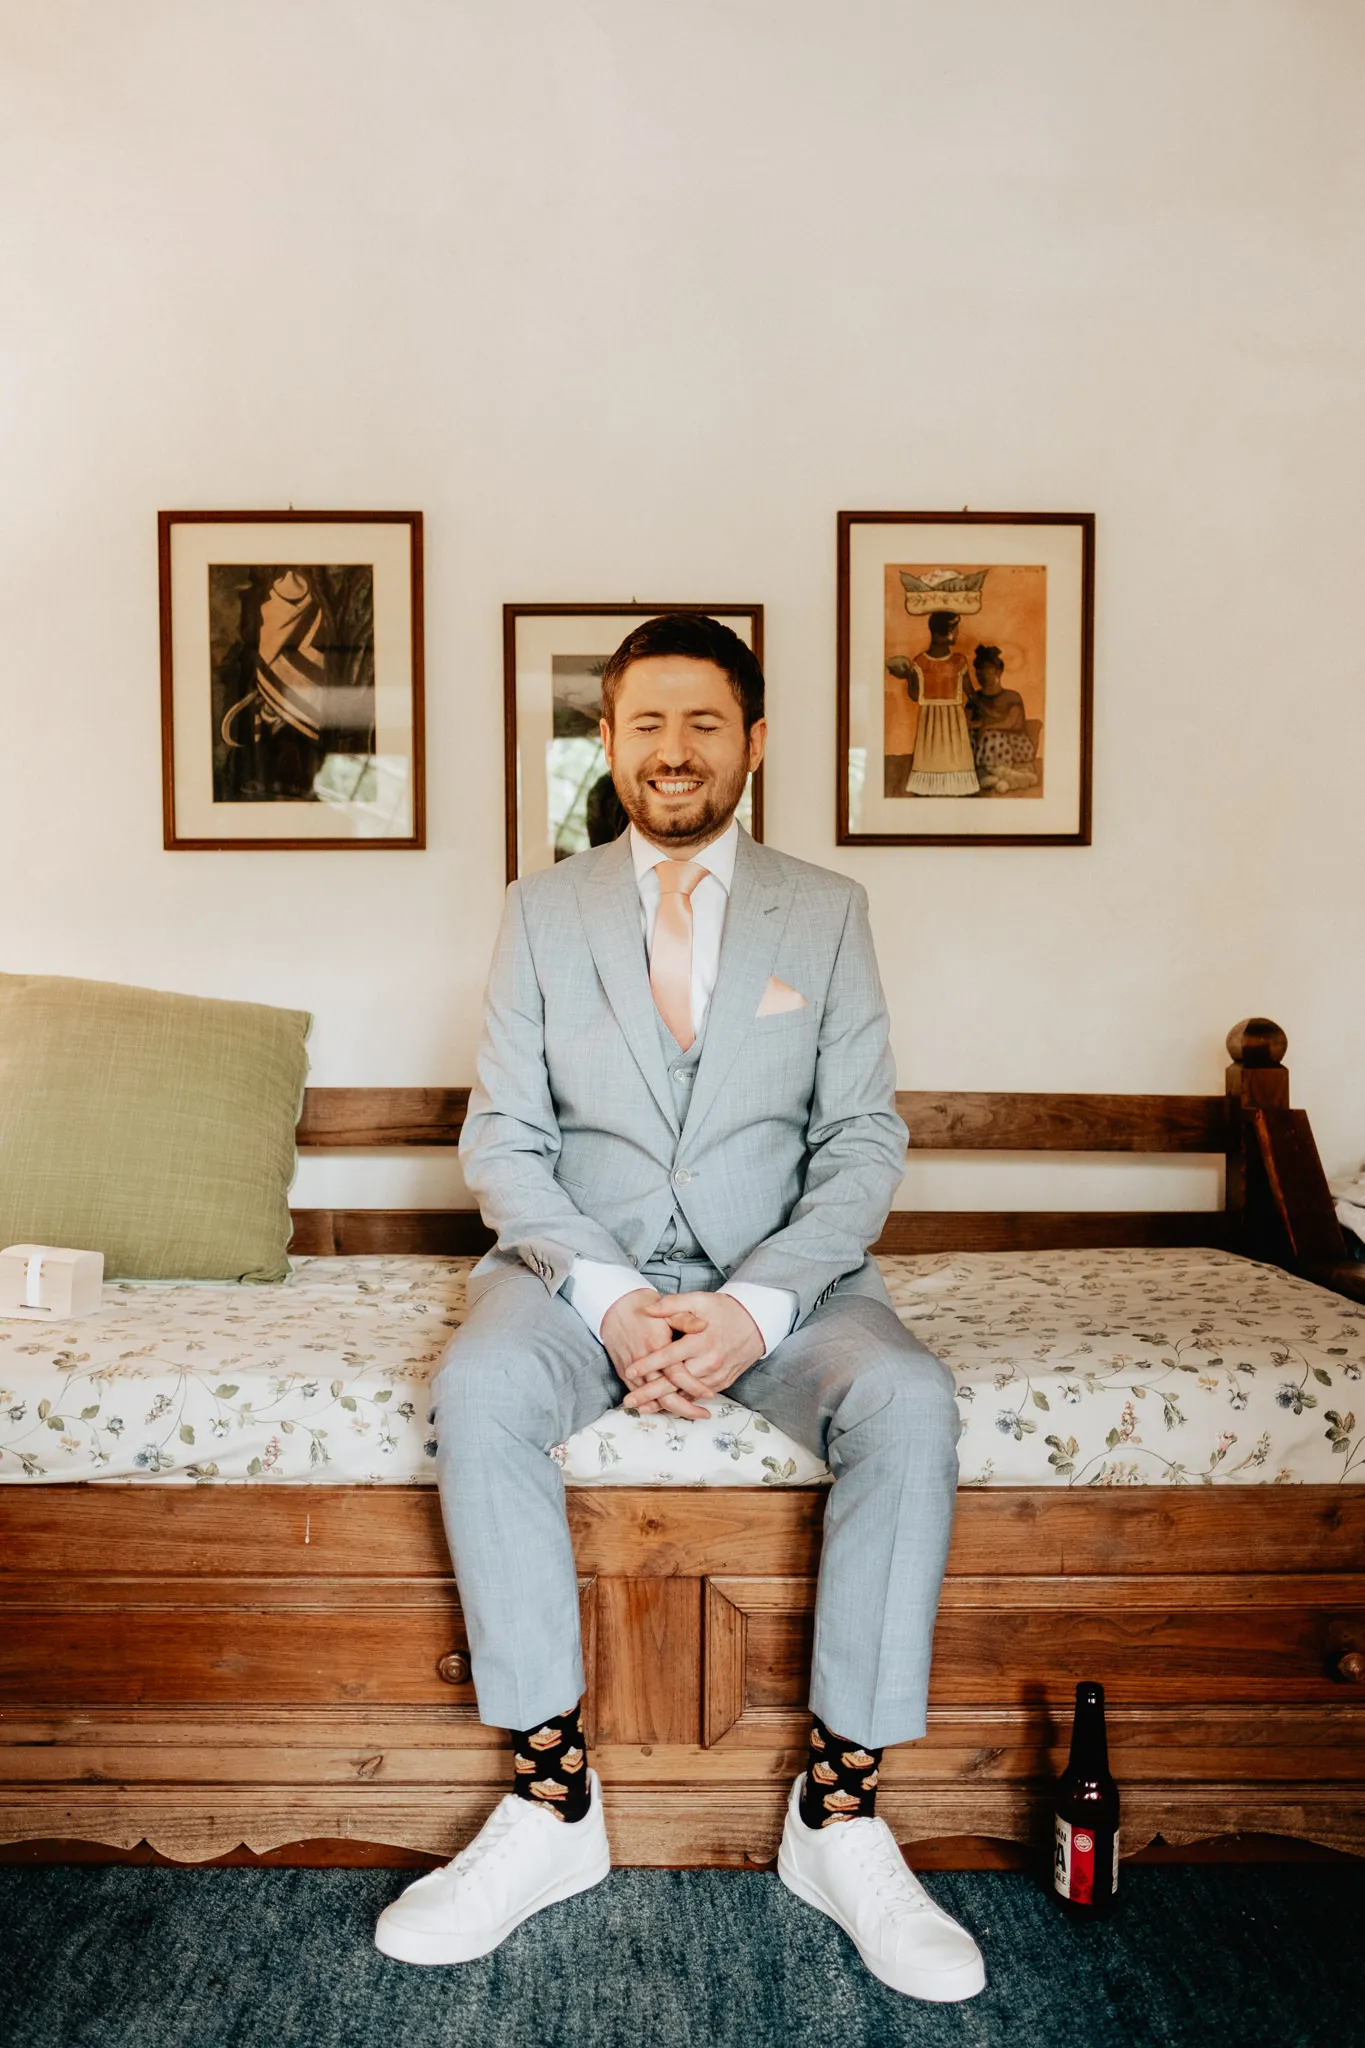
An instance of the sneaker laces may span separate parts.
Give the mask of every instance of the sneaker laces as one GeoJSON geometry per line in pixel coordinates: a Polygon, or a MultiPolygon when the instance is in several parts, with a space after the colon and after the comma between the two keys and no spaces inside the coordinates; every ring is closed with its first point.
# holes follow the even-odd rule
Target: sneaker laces
{"type": "Polygon", "coordinates": [[[848,1832],[853,1854],[860,1859],[875,1896],[885,1904],[891,1917],[895,1918],[933,1910],[933,1902],[908,1868],[887,1823],[875,1818],[860,1819],[838,1824],[848,1832]]]}
{"type": "Polygon", "coordinates": [[[500,1857],[508,1846],[517,1827],[533,1809],[512,1795],[505,1795],[476,1837],[445,1867],[457,1883],[462,1883],[500,1857]]]}

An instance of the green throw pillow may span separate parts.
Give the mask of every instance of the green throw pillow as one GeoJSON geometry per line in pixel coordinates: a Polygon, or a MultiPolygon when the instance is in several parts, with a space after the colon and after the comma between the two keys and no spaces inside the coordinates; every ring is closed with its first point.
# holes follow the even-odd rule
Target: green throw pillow
{"type": "Polygon", "coordinates": [[[287,1198],[295,1167],[294,1133],[307,1071],[305,1044],[312,1018],[304,1012],[64,978],[0,974],[0,1246],[32,1241],[103,1252],[107,1277],[275,1281],[285,1278],[291,1225],[287,1198]]]}

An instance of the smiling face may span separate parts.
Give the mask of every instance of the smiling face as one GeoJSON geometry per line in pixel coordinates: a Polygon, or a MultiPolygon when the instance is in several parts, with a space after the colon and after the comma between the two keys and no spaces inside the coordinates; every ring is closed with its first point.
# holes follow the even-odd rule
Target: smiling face
{"type": "Polygon", "coordinates": [[[630,821],[651,842],[679,858],[706,845],[725,829],[743,794],[747,776],[762,760],[767,725],[759,719],[746,736],[740,703],[724,670],[711,661],[685,656],[650,656],[630,663],[616,690],[613,722],[602,720],[602,741],[615,787],[630,821]]]}

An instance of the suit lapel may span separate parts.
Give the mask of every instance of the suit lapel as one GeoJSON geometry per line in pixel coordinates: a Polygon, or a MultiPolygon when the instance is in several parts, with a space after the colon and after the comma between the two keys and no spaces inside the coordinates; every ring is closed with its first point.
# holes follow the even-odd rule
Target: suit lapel
{"type": "Polygon", "coordinates": [[[648,1086],[675,1132],[680,1127],[668,1078],[655,1007],[650,987],[641,925],[640,900],[632,860],[629,834],[622,834],[578,884],[585,934],[612,1011],[648,1086]]]}
{"type": "Polygon", "coordinates": [[[716,1100],[746,1035],[753,1029],[756,1014],[775,961],[790,911],[793,885],[777,863],[741,829],[716,984],[708,1014],[704,1042],[688,1114],[688,1136],[692,1136],[716,1100]]]}

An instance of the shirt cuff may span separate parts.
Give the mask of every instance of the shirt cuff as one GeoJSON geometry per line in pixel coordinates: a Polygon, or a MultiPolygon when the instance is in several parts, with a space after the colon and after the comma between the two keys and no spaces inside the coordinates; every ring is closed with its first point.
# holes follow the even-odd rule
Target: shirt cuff
{"type": "Polygon", "coordinates": [[[798,1296],[792,1291],[748,1282],[728,1281],[717,1291],[733,1296],[749,1314],[758,1328],[764,1342],[763,1357],[767,1357],[790,1332],[798,1309],[798,1296]]]}
{"type": "MultiPolygon", "coordinates": [[[[566,1290],[569,1301],[596,1338],[601,1342],[601,1325],[610,1308],[628,1293],[651,1287],[635,1268],[577,1257],[571,1269],[566,1290]]],[[[776,1291],[759,1288],[756,1292],[771,1293],[776,1291]]]]}

